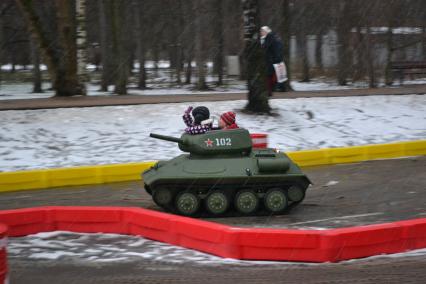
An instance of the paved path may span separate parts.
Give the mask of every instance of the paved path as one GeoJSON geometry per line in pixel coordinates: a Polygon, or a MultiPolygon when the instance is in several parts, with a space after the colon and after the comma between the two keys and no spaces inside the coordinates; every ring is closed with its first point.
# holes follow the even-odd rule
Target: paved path
{"type": "MultiPolygon", "coordinates": [[[[426,157],[412,157],[414,158],[382,160],[351,164],[303,169],[314,183],[308,190],[305,200],[288,214],[273,216],[249,217],[206,218],[210,221],[237,226],[253,227],[294,228],[331,228],[380,223],[413,218],[426,218],[426,192],[425,188],[426,180],[424,173],[426,166],[426,157]]],[[[69,187],[58,190],[53,189],[13,192],[0,194],[0,209],[9,209],[39,206],[69,205],[84,206],[129,206],[142,207],[162,211],[153,202],[151,198],[143,189],[143,182],[134,182],[116,183],[100,185],[69,187]]]]}
{"type": "Polygon", "coordinates": [[[142,259],[130,262],[96,263],[73,261],[39,261],[11,260],[11,276],[10,283],[17,284],[43,284],[60,283],[75,284],[96,283],[103,284],[172,283],[209,283],[226,284],[285,283],[321,284],[338,283],[363,284],[368,283],[377,284],[381,283],[386,284],[415,283],[422,284],[426,283],[425,265],[426,261],[426,256],[412,256],[395,258],[385,257],[334,264],[327,263],[318,265],[296,264],[242,265],[229,264],[209,265],[203,265],[180,263],[173,263],[165,261],[146,261],[142,259]]]}
{"type": "MultiPolygon", "coordinates": [[[[417,255],[405,256],[383,256],[333,264],[266,263],[262,264],[247,262],[243,264],[223,263],[200,264],[195,261],[174,263],[165,259],[145,258],[132,259],[124,262],[101,262],[94,263],[74,257],[56,260],[41,260],[27,259],[21,254],[8,258],[11,269],[11,283],[151,283],[318,283],[426,283],[426,276],[424,269],[426,262],[426,253],[417,255]]],[[[404,219],[426,217],[426,205],[425,176],[426,157],[374,161],[352,164],[310,168],[304,170],[315,184],[309,191],[304,202],[289,214],[275,216],[226,218],[208,219],[211,221],[240,226],[273,227],[324,228],[341,227],[390,221],[404,219]]],[[[155,210],[159,210],[142,188],[142,182],[127,182],[103,185],[70,187],[66,188],[6,193],[0,194],[0,209],[22,208],[34,206],[57,205],[93,205],[140,206],[155,210]]]]}
{"type": "MultiPolygon", "coordinates": [[[[123,105],[133,105],[144,104],[167,103],[192,102],[214,101],[243,100],[247,98],[247,93],[216,93],[212,92],[207,94],[163,95],[131,95],[119,96],[115,95],[107,96],[93,96],[64,98],[56,97],[50,98],[32,99],[0,100],[0,110],[46,109],[53,108],[84,107],[123,105]]],[[[321,91],[304,91],[280,93],[274,93],[273,99],[284,99],[318,97],[335,97],[385,95],[426,94],[426,85],[407,85],[407,86],[388,88],[364,89],[333,90],[321,91]]]]}

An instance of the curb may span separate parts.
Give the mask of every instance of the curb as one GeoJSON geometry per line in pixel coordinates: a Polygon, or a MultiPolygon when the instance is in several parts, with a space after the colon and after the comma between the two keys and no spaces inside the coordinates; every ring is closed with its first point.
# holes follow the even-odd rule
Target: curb
{"type": "MultiPolygon", "coordinates": [[[[37,189],[43,189],[67,186],[99,184],[116,182],[140,180],[142,172],[155,164],[155,160],[151,162],[90,166],[75,167],[69,168],[48,169],[10,172],[4,172],[0,173],[0,193],[13,191],[37,189]]],[[[359,162],[377,159],[398,158],[412,156],[426,155],[426,140],[419,140],[386,144],[382,144],[337,148],[332,148],[313,150],[308,150],[293,152],[287,152],[288,156],[301,167],[338,164],[359,162]]]]}
{"type": "Polygon", "coordinates": [[[0,173],[0,193],[13,191],[37,189],[46,189],[64,186],[85,185],[139,180],[142,172],[155,164],[154,160],[153,162],[134,163],[92,166],[87,166],[66,168],[35,170],[11,172],[4,172],[0,173]]]}
{"type": "Polygon", "coordinates": [[[388,254],[407,251],[426,247],[426,218],[374,225],[324,230],[257,229],[233,227],[185,217],[139,208],[107,207],[61,207],[57,206],[0,211],[0,222],[9,225],[9,237],[16,237],[43,232],[60,230],[84,233],[114,233],[141,236],[154,240],[184,247],[227,258],[246,260],[265,260],[315,262],[334,262],[365,257],[382,254],[388,254]]]}

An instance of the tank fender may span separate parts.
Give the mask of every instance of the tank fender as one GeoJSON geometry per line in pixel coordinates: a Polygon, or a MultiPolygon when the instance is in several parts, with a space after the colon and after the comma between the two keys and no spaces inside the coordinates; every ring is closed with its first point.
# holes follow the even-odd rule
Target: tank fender
{"type": "Polygon", "coordinates": [[[304,182],[305,180],[307,184],[307,188],[309,185],[313,185],[313,183],[307,176],[303,176],[304,182]]]}

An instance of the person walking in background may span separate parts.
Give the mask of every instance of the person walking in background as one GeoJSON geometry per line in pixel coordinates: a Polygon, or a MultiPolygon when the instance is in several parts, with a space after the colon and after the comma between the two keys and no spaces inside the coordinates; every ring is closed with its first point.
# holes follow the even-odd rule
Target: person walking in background
{"type": "Polygon", "coordinates": [[[272,93],[277,82],[284,82],[286,79],[286,73],[285,66],[283,62],[283,45],[281,39],[267,26],[263,26],[260,30],[260,34],[261,46],[265,51],[265,58],[267,66],[267,84],[269,96],[272,96],[272,93]],[[280,76],[277,79],[277,73],[280,76]]]}

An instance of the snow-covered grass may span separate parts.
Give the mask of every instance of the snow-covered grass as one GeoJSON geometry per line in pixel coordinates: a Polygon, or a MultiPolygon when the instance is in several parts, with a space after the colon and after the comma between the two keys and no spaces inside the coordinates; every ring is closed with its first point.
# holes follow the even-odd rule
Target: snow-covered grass
{"type": "MultiPolygon", "coordinates": [[[[249,266],[255,265],[280,266],[297,266],[304,265],[315,266],[328,265],[322,264],[293,262],[261,261],[247,261],[223,258],[192,250],[166,244],[150,240],[140,237],[111,234],[86,234],[58,231],[54,232],[40,233],[18,238],[11,238],[7,248],[9,260],[16,259],[54,261],[66,261],[98,263],[136,262],[143,260],[158,262],[202,266],[216,266],[220,265],[249,266]]],[[[374,259],[418,257],[426,256],[426,249],[421,249],[407,252],[388,255],[383,255],[360,259],[345,261],[342,263],[350,263],[355,262],[360,263],[374,259]]]]}
{"type": "MultiPolygon", "coordinates": [[[[228,93],[237,93],[246,92],[246,87],[245,82],[238,81],[226,83],[224,86],[214,87],[214,79],[210,78],[210,85],[212,86],[211,90],[203,91],[194,90],[194,85],[185,85],[179,86],[175,84],[171,85],[168,83],[159,82],[149,83],[148,86],[149,89],[143,90],[138,90],[134,84],[129,84],[128,89],[128,95],[190,95],[205,94],[228,93]]],[[[0,100],[25,99],[50,98],[54,96],[54,91],[50,89],[50,83],[43,83],[43,93],[32,93],[32,87],[31,83],[5,83],[0,86],[0,100]]],[[[113,92],[113,86],[110,86],[108,92],[99,91],[99,85],[91,84],[87,84],[87,96],[106,96],[115,95],[113,92]]]]}
{"type": "MultiPolygon", "coordinates": [[[[32,93],[32,85],[29,83],[2,83],[0,86],[0,100],[23,99],[49,98],[53,96],[53,91],[46,91],[42,93],[32,93]]],[[[49,83],[43,83],[42,87],[45,91],[52,85],[49,83]]]]}
{"type": "MultiPolygon", "coordinates": [[[[10,171],[30,169],[133,162],[171,158],[181,153],[174,143],[148,138],[151,132],[179,137],[185,127],[180,116],[188,105],[181,103],[168,104],[39,110],[13,111],[0,111],[0,171],[10,171]]],[[[217,116],[226,111],[233,110],[237,112],[237,121],[240,126],[248,129],[253,133],[265,133],[269,135],[269,145],[285,151],[383,143],[408,140],[426,139],[426,95],[405,95],[403,96],[381,96],[359,97],[283,99],[272,100],[270,104],[274,108],[275,116],[257,116],[241,113],[246,101],[228,101],[203,103],[217,116]]]]}

